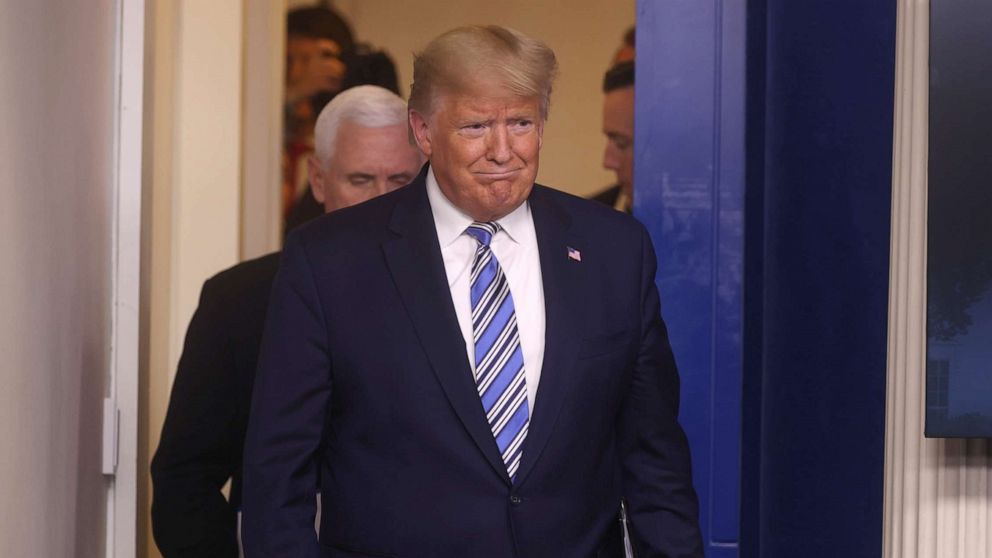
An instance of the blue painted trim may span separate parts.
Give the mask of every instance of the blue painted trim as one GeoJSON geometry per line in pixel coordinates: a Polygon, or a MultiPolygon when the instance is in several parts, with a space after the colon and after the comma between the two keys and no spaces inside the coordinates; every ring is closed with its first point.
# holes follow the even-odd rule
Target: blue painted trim
{"type": "Polygon", "coordinates": [[[641,0],[638,5],[637,125],[635,131],[635,213],[649,228],[659,256],[658,282],[665,317],[682,377],[682,406],[680,416],[692,446],[694,479],[701,505],[701,522],[708,556],[736,557],[739,534],[739,475],[744,187],[745,1],[657,2],[641,0]]]}
{"type": "Polygon", "coordinates": [[[767,29],[766,0],[749,0],[747,10],[746,154],[746,179],[745,212],[744,315],[742,369],[741,489],[740,557],[745,558],[756,558],[760,557],[759,533],[762,514],[760,495],[762,377],[763,346],[764,248],[765,117],[766,107],[765,75],[766,37],[767,29]]]}

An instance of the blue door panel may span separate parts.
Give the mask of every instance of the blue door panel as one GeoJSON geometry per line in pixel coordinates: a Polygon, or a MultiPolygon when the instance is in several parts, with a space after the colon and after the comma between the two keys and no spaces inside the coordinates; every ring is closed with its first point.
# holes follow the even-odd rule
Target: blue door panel
{"type": "Polygon", "coordinates": [[[708,556],[736,557],[739,534],[739,468],[743,232],[744,2],[655,2],[643,0],[638,5],[636,121],[635,130],[635,215],[646,224],[654,241],[659,261],[658,284],[665,316],[682,379],[682,404],[680,416],[692,446],[694,480],[700,499],[702,525],[708,556]]]}

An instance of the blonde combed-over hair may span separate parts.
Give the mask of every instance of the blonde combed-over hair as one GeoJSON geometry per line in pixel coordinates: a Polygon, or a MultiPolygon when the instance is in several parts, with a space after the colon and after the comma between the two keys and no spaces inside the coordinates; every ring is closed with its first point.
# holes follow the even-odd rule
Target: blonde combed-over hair
{"type": "Polygon", "coordinates": [[[444,94],[474,94],[488,86],[504,88],[514,95],[539,98],[541,117],[546,120],[549,114],[552,85],[558,71],[558,65],[554,52],[544,43],[515,30],[496,25],[472,25],[453,29],[436,38],[414,57],[413,81],[408,106],[424,116],[432,114],[435,100],[444,94]]]}

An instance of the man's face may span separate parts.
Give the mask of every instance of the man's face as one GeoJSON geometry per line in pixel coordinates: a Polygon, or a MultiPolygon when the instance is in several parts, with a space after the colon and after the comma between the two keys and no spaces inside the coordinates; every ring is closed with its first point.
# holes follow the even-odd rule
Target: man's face
{"type": "Polygon", "coordinates": [[[477,221],[492,221],[507,215],[527,199],[537,174],[544,124],[538,98],[517,96],[497,89],[481,95],[459,94],[445,94],[434,100],[432,115],[422,115],[415,110],[410,113],[411,125],[420,148],[429,159],[440,189],[453,204],[477,221]]]}
{"type": "Polygon", "coordinates": [[[357,204],[394,190],[409,183],[417,174],[422,163],[421,155],[409,141],[408,130],[405,124],[375,128],[363,127],[351,121],[345,121],[338,127],[335,152],[328,165],[323,166],[315,156],[311,156],[309,163],[309,176],[314,197],[324,206],[326,212],[357,204]]]}
{"type": "Polygon", "coordinates": [[[625,87],[608,92],[605,96],[603,115],[603,131],[608,139],[604,155],[603,166],[615,172],[621,189],[628,195],[632,194],[633,184],[633,154],[634,120],[634,87],[625,87]]]}
{"type": "Polygon", "coordinates": [[[345,74],[346,68],[341,58],[342,50],[338,43],[329,39],[298,36],[288,36],[286,48],[286,87],[292,102],[322,92],[337,92],[341,87],[345,74]]]}

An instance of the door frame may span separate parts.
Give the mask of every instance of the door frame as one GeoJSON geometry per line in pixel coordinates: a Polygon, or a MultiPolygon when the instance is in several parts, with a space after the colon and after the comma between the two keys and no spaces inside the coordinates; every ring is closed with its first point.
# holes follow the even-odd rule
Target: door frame
{"type": "Polygon", "coordinates": [[[138,418],[139,374],[142,194],[145,22],[145,0],[117,0],[115,4],[117,27],[115,50],[115,101],[112,236],[111,358],[104,424],[104,474],[108,477],[106,557],[134,556],[137,548],[138,418]]]}

